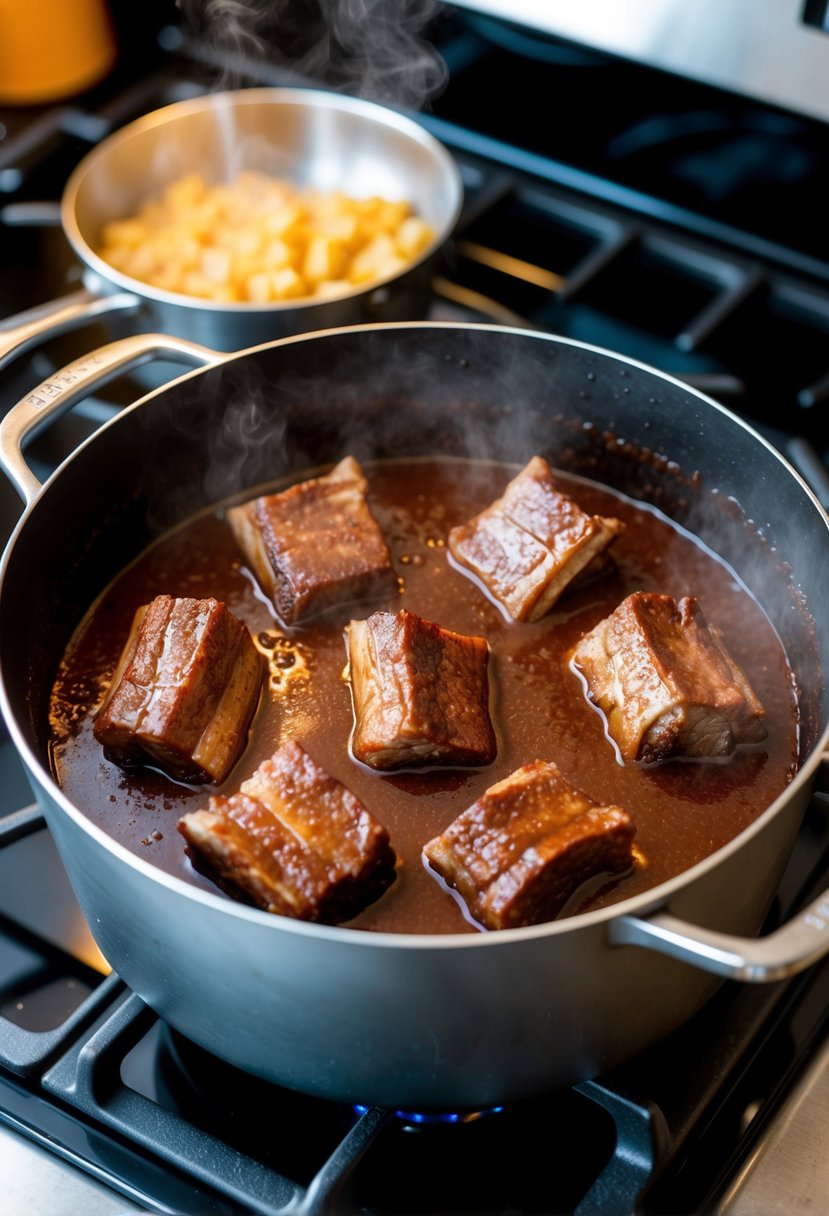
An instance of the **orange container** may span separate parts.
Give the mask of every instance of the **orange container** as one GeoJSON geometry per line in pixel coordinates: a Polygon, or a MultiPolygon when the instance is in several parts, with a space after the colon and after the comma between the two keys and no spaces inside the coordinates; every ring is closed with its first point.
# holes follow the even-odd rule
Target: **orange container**
{"type": "Polygon", "coordinates": [[[25,105],[52,101],[71,96],[92,85],[105,76],[114,65],[117,53],[116,39],[107,0],[0,0],[0,102],[25,105]]]}

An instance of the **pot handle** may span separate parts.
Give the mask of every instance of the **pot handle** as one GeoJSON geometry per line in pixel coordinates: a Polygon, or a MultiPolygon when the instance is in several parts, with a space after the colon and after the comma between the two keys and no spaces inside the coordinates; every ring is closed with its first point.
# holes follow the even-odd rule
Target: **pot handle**
{"type": "MultiPolygon", "coordinates": [[[[729,935],[691,925],[665,912],[657,912],[647,917],[621,916],[610,924],[609,944],[641,946],[689,963],[702,970],[728,978],[750,983],[772,982],[798,974],[829,952],[829,889],[784,924],[766,937],[754,939],[729,935]]],[[[829,753],[823,759],[823,774],[829,780],[829,753]]],[[[825,803],[826,794],[818,793],[815,797],[825,803]]]]}
{"type": "Polygon", "coordinates": [[[126,292],[100,295],[87,289],[82,289],[0,321],[0,369],[44,338],[54,337],[97,317],[116,311],[136,311],[141,303],[139,296],[126,292]]]}
{"type": "Polygon", "coordinates": [[[28,506],[41,489],[41,484],[23,459],[23,449],[26,443],[98,386],[102,385],[129,368],[159,355],[168,360],[201,367],[215,365],[227,358],[225,354],[180,338],[159,334],[141,334],[114,341],[69,364],[56,372],[10,409],[0,423],[0,465],[28,506]]]}
{"type": "Polygon", "coordinates": [[[623,916],[612,923],[609,933],[610,944],[641,946],[689,963],[702,970],[728,978],[750,983],[762,983],[780,980],[803,971],[829,951],[829,890],[817,899],[785,925],[763,939],[742,938],[696,927],[666,913],[657,913],[647,918],[623,916]]]}

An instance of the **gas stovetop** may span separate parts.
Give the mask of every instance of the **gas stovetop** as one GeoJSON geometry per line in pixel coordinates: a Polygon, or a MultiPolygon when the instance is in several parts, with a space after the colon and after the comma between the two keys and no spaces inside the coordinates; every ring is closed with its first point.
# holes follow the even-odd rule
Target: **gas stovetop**
{"type": "MultiPolygon", "coordinates": [[[[492,1216],[502,1213],[730,1213],[788,1210],[829,1194],[825,1145],[815,1131],[825,1125],[829,962],[792,980],[755,988],[727,983],[705,1009],[671,1038],[610,1076],[501,1111],[448,1112],[439,1120],[411,1112],[352,1108],[275,1089],[236,1072],[175,1035],[109,971],[89,936],[8,738],[0,739],[0,1159],[8,1211],[113,1213],[135,1209],[198,1215],[277,1212],[492,1216]]],[[[621,352],[684,378],[741,414],[786,454],[829,505],[826,411],[829,392],[829,252],[820,204],[829,140],[820,125],[494,23],[447,12],[431,30],[445,67],[445,82],[416,116],[453,151],[467,190],[464,214],[423,310],[432,319],[487,320],[556,332],[621,352]]],[[[230,69],[221,49],[185,32],[161,3],[155,33],[107,82],[60,106],[0,113],[1,314],[5,316],[75,288],[79,271],[54,217],[65,176],[85,151],[122,123],[162,105],[223,85],[297,83],[285,65],[235,54],[230,69]]],[[[815,795],[767,926],[771,928],[829,886],[829,830],[824,796],[815,795]]],[[[32,448],[36,471],[43,477],[96,425],[143,391],[127,376],[62,420],[32,448]]],[[[110,338],[102,323],[21,357],[3,376],[6,407],[59,365],[110,338]]],[[[5,485],[0,498],[6,534],[19,506],[5,485]]]]}

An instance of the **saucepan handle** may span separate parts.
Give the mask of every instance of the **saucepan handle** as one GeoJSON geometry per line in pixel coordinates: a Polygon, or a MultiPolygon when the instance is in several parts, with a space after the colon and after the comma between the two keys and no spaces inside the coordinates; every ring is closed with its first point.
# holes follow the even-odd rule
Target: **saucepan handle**
{"type": "Polygon", "coordinates": [[[99,294],[87,289],[82,289],[54,300],[39,305],[0,322],[0,369],[26,350],[46,339],[60,335],[100,316],[117,311],[135,312],[141,304],[139,296],[126,292],[99,294]]]}
{"type": "Polygon", "coordinates": [[[141,334],[114,341],[69,364],[51,376],[10,409],[0,424],[0,465],[27,504],[39,493],[41,484],[26,463],[22,453],[26,443],[93,390],[131,367],[157,357],[198,367],[215,365],[226,359],[227,355],[184,339],[160,334],[141,334]]]}
{"type": "MultiPolygon", "coordinates": [[[[757,983],[777,981],[801,972],[829,952],[829,889],[784,925],[765,937],[754,939],[737,937],[693,926],[667,913],[659,912],[647,917],[621,916],[610,924],[609,938],[611,944],[641,946],[689,963],[702,970],[744,982],[757,983]]],[[[829,753],[823,759],[823,789],[827,788],[829,777],[829,753]]],[[[817,794],[818,798],[826,802],[826,794],[817,794]]]]}

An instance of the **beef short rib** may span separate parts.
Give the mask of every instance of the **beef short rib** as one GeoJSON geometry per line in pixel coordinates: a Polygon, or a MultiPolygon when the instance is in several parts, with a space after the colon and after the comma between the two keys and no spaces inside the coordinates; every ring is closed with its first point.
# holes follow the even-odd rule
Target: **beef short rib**
{"type": "Polygon", "coordinates": [[[535,760],[486,790],[482,797],[463,812],[442,833],[424,845],[423,854],[428,864],[461,896],[474,920],[489,930],[538,924],[553,919],[580,885],[593,876],[622,873],[633,865],[632,843],[636,828],[628,812],[617,806],[599,806],[586,795],[569,785],[552,761],[535,760]]]}
{"type": "Polygon", "coordinates": [[[448,539],[449,550],[456,563],[473,574],[510,619],[535,622],[547,614],[570,583],[597,561],[624,526],[618,519],[589,515],[569,496],[557,488],[549,462],[536,455],[507,486],[502,496],[469,522],[451,529],[448,539]]]}
{"type": "Polygon", "coordinates": [[[721,633],[709,625],[698,599],[688,596],[676,600],[670,595],[639,591],[627,597],[610,616],[601,621],[577,643],[571,654],[572,664],[584,676],[589,696],[605,716],[608,731],[625,762],[654,763],[681,756],[700,758],[729,756],[738,744],[760,742],[765,737],[764,708],[740,667],[727,651],[721,633]]]}
{"type": "Polygon", "coordinates": [[[262,590],[270,600],[279,619],[289,626],[339,604],[373,598],[396,591],[397,581],[383,534],[367,503],[367,482],[357,461],[346,456],[325,476],[304,481],[278,493],[259,497],[227,511],[226,518],[262,590]]]}
{"type": "Polygon", "coordinates": [[[212,796],[207,807],[184,815],[176,825],[188,843],[192,858],[229,894],[246,899],[269,912],[314,922],[337,923],[352,918],[375,900],[394,881],[396,858],[387,831],[345,786],[322,769],[297,742],[291,741],[266,760],[232,797],[212,796]]]}
{"type": "Polygon", "coordinates": [[[352,620],[346,630],[349,671],[355,714],[352,750],[355,757],[371,767],[384,770],[422,765],[486,765],[495,758],[496,741],[489,713],[488,642],[482,637],[459,635],[404,609],[397,613],[377,612],[365,620],[352,620]]]}
{"type": "Polygon", "coordinates": [[[229,774],[246,745],[249,727],[259,700],[264,665],[245,624],[217,599],[174,598],[163,594],[137,611],[107,694],[94,719],[93,732],[108,758],[125,768],[152,763],[177,780],[220,784],[229,774]]]}

